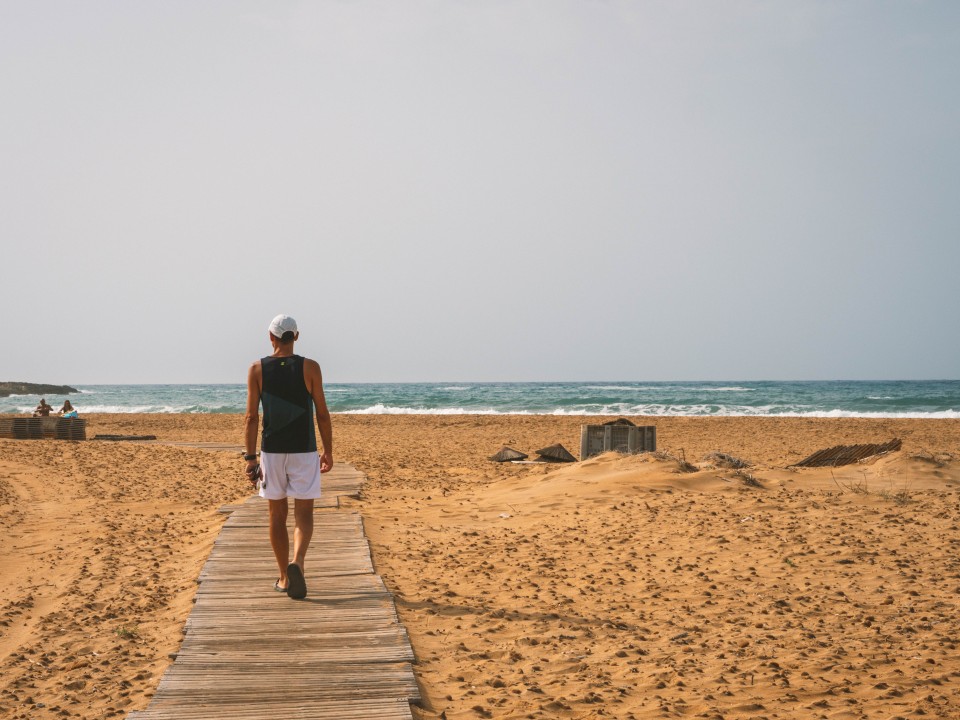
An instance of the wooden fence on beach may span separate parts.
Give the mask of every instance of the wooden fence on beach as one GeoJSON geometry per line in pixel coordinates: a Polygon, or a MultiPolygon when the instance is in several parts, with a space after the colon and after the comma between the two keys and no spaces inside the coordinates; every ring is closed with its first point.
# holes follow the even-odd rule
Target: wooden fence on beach
{"type": "Polygon", "coordinates": [[[580,461],[585,460],[591,457],[602,453],[611,451],[628,454],[634,454],[642,452],[652,452],[656,450],[656,426],[636,426],[629,424],[608,423],[603,425],[581,425],[580,461]]]}
{"type": "Polygon", "coordinates": [[[0,417],[0,438],[19,439],[45,439],[86,440],[86,420],[77,418],[51,417],[0,417]]]}
{"type": "Polygon", "coordinates": [[[333,720],[411,720],[410,703],[421,698],[412,670],[413,654],[406,632],[397,618],[393,597],[374,570],[360,514],[339,509],[338,496],[357,493],[364,476],[349,466],[339,465],[324,477],[324,499],[316,504],[314,536],[305,562],[309,596],[297,602],[272,588],[278,570],[269,544],[266,501],[256,497],[224,511],[231,513],[201,573],[195,605],[186,624],[185,638],[174,663],[168,668],[148,708],[128,715],[135,720],[250,720],[266,718],[333,720]]]}

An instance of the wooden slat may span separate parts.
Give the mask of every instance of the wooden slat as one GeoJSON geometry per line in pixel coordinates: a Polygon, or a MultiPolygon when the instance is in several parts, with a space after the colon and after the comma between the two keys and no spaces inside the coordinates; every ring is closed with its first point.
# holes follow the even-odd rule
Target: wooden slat
{"type": "MultiPolygon", "coordinates": [[[[355,574],[338,577],[336,583],[332,584],[322,581],[318,581],[312,591],[308,601],[321,597],[338,597],[343,595],[364,594],[368,595],[379,594],[389,594],[381,578],[373,574],[355,574]]],[[[218,595],[232,597],[248,587],[250,583],[248,577],[233,578],[213,577],[202,582],[197,591],[197,596],[218,595]]],[[[311,557],[315,546],[311,542],[311,551],[309,557],[308,572],[312,574],[316,563],[311,557]]]]}
{"type": "MultiPolygon", "coordinates": [[[[410,703],[419,701],[419,691],[412,670],[413,652],[406,632],[398,620],[392,596],[374,570],[360,515],[331,508],[315,510],[313,539],[306,560],[307,598],[295,602],[272,588],[278,569],[269,544],[267,502],[255,497],[240,505],[221,509],[230,514],[201,573],[194,607],[186,624],[183,644],[173,665],[167,670],[148,709],[130,714],[137,720],[248,720],[276,717],[319,720],[411,720],[410,703]]],[[[330,487],[357,495],[363,476],[348,466],[338,466],[324,478],[324,492],[335,499],[330,487]]]]}
{"type": "Polygon", "coordinates": [[[408,700],[402,699],[374,699],[360,698],[348,703],[337,700],[302,702],[296,699],[271,699],[253,704],[246,702],[213,703],[207,702],[176,703],[165,701],[153,702],[148,710],[132,713],[129,717],[138,720],[212,720],[216,718],[230,718],[234,720],[262,720],[276,718],[287,720],[391,720],[411,717],[408,700]]]}

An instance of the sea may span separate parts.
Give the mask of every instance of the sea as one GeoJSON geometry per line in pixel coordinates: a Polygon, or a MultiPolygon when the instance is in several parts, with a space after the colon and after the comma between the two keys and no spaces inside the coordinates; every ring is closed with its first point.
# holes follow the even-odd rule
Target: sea
{"type": "MultiPolygon", "coordinates": [[[[960,418],[960,380],[924,381],[800,381],[653,382],[633,381],[562,382],[505,382],[381,383],[327,384],[325,388],[328,405],[333,413],[363,414],[594,415],[833,417],[896,418],[960,418]]],[[[81,415],[92,413],[242,413],[245,409],[246,386],[242,384],[153,384],[145,385],[78,385],[79,393],[68,396],[81,415]]],[[[39,395],[0,397],[0,413],[29,413],[37,405],[39,395]]],[[[59,409],[66,396],[46,395],[47,402],[59,409]]]]}

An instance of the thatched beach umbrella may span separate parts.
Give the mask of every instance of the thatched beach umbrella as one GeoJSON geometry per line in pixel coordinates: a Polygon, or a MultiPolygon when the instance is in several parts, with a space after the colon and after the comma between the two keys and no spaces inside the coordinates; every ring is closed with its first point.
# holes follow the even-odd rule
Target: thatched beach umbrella
{"type": "Polygon", "coordinates": [[[517,460],[525,460],[529,455],[506,446],[488,459],[495,462],[507,462],[517,460]]]}
{"type": "Polygon", "coordinates": [[[635,423],[625,418],[618,418],[617,420],[609,421],[602,424],[605,426],[615,426],[624,425],[629,426],[636,427],[635,423]]]}
{"type": "Polygon", "coordinates": [[[549,462],[576,462],[576,458],[559,443],[536,451],[541,460],[549,462]]]}

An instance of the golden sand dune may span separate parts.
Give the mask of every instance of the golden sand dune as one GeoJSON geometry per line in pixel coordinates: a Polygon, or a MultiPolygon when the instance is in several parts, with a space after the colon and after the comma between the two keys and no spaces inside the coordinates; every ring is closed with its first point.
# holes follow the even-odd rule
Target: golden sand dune
{"type": "MultiPolygon", "coordinates": [[[[657,425],[662,454],[631,457],[606,455],[573,465],[491,463],[486,458],[505,444],[527,452],[555,443],[578,448],[579,417],[389,417],[335,416],[336,456],[366,471],[370,479],[361,499],[350,502],[364,513],[378,570],[397,597],[399,612],[411,635],[425,699],[418,718],[825,718],[960,717],[960,421],[646,418],[657,425]],[[902,451],[841,468],[786,469],[812,452],[833,445],[888,440],[903,437],[902,451]],[[751,463],[739,472],[704,458],[718,450],[751,463]]],[[[215,510],[248,494],[237,457],[225,452],[120,442],[0,441],[0,718],[118,717],[145,706],[179,641],[199,571],[223,520],[215,510]]],[[[236,416],[125,416],[91,416],[89,433],[156,434],[161,440],[239,443],[242,421],[236,416]]]]}

